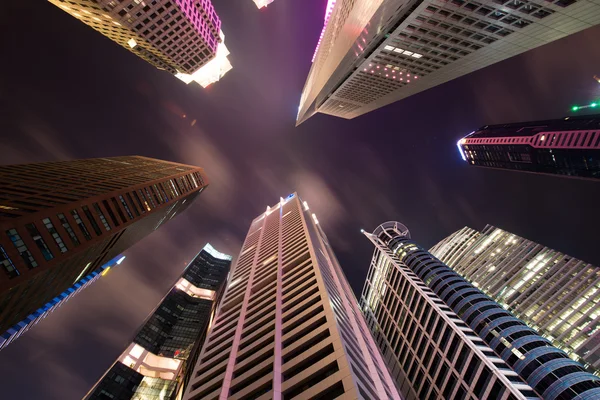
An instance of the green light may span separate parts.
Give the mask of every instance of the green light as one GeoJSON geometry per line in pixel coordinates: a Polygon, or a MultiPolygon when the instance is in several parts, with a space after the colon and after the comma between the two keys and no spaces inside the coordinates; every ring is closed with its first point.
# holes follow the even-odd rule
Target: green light
{"type": "Polygon", "coordinates": [[[573,106],[572,109],[572,111],[576,111],[580,108],[577,106],[573,106]]]}
{"type": "Polygon", "coordinates": [[[597,105],[597,103],[592,103],[591,102],[590,107],[596,107],[597,105]]]}

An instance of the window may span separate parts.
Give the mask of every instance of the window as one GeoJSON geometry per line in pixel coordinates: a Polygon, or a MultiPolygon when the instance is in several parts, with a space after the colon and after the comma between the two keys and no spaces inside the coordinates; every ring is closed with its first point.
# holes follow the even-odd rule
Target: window
{"type": "Polygon", "coordinates": [[[11,229],[6,231],[9,238],[19,252],[25,263],[30,269],[37,267],[38,265],[33,256],[21,238],[16,229],[11,229]]]}
{"type": "Polygon", "coordinates": [[[80,243],[64,214],[60,213],[57,216],[59,220],[73,242],[75,246],[78,246],[80,243]]]}
{"type": "Polygon", "coordinates": [[[92,238],[87,228],[81,219],[77,211],[75,210],[71,210],[71,214],[75,220],[76,223],[87,240],[91,240],[92,238]]]}
{"type": "Polygon", "coordinates": [[[125,216],[121,210],[121,209],[118,204],[115,197],[112,197],[111,200],[121,219],[123,223],[127,223],[127,218],[126,220],[125,216]]]}
{"type": "MultiPolygon", "coordinates": [[[[144,213],[146,212],[146,208],[143,203],[142,203],[138,194],[136,191],[133,191],[132,193],[142,213],[144,213]]],[[[143,195],[140,190],[139,192],[143,197],[143,195]]],[[[149,207],[148,208],[149,210],[149,207]]]]}
{"type": "Polygon", "coordinates": [[[93,206],[96,212],[104,226],[107,232],[111,230],[111,228],[106,219],[98,203],[93,203],[93,206]]]}
{"type": "Polygon", "coordinates": [[[120,224],[116,218],[116,217],[113,211],[108,202],[109,201],[103,200],[102,199],[103,204],[109,215],[112,221],[115,226],[119,226],[120,224]]]}
{"type": "Polygon", "coordinates": [[[8,276],[12,278],[20,275],[18,271],[9,257],[2,246],[0,246],[0,265],[2,265],[8,276]]]}
{"type": "Polygon", "coordinates": [[[68,249],[61,237],[57,231],[49,218],[44,218],[42,221],[46,228],[50,234],[54,239],[56,243],[59,248],[61,253],[64,253],[68,251],[68,249]]]}
{"type": "Polygon", "coordinates": [[[128,200],[130,205],[132,206],[133,210],[136,215],[136,216],[140,216],[140,214],[136,204],[134,202],[130,193],[126,193],[126,196],[128,200]]]}
{"type": "Polygon", "coordinates": [[[91,224],[96,234],[99,236],[103,233],[102,232],[99,227],[91,212],[87,206],[82,206],[84,213],[91,224]]]}
{"type": "Polygon", "coordinates": [[[133,219],[134,218],[125,200],[122,195],[119,195],[119,198],[129,217],[129,219],[133,219]]]}
{"type": "Polygon", "coordinates": [[[25,225],[25,227],[33,240],[41,252],[45,260],[50,260],[54,258],[54,257],[47,245],[41,236],[41,235],[34,223],[30,223],[25,225]]]}

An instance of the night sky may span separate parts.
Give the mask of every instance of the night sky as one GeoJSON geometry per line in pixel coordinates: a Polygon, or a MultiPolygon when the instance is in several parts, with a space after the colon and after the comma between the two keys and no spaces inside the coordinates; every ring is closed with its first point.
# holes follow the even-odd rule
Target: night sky
{"type": "Polygon", "coordinates": [[[252,219],[293,191],[297,191],[319,218],[356,293],[360,292],[373,250],[359,229],[371,230],[387,219],[405,222],[418,242],[428,247],[464,226],[480,229],[489,223],[599,265],[599,183],[467,167],[460,158],[455,145],[457,139],[485,124],[566,117],[572,104],[586,104],[600,97],[600,86],[591,76],[600,73],[600,28],[590,29],[349,121],[318,114],[296,129],[294,125],[299,99],[322,26],[326,0],[279,0],[259,11],[251,0],[213,0],[225,34],[233,70],[206,90],[195,84],[187,85],[142,60],[44,0],[21,0],[3,3],[0,18],[0,163],[6,164],[127,155],[142,155],[204,167],[212,183],[191,208],[128,251],[126,261],[0,353],[0,399],[79,399],[85,394],[132,339],[136,329],[170,287],[190,259],[208,240],[219,250],[236,255],[252,219]]]}

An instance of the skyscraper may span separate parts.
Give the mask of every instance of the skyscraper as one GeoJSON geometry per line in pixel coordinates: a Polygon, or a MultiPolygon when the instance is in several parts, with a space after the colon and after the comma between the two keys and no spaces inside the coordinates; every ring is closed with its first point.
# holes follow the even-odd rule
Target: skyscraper
{"type": "Polygon", "coordinates": [[[216,81],[232,68],[226,56],[230,53],[224,45],[224,36],[221,30],[221,23],[210,0],[69,0],[48,0],[58,7],[158,68],[169,72],[186,83],[195,81],[204,87],[216,81]]]}
{"type": "Polygon", "coordinates": [[[70,287],[82,278],[122,252],[187,208],[207,185],[206,176],[201,168],[143,157],[133,156],[0,166],[0,302],[0,333],[5,331],[70,287]]]}
{"type": "Polygon", "coordinates": [[[0,336],[0,351],[26,332],[51,313],[57,309],[96,280],[107,273],[111,268],[121,263],[126,257],[119,255],[88,275],[82,278],[65,291],[13,326],[0,336]]]}
{"type": "Polygon", "coordinates": [[[457,143],[462,158],[470,165],[492,168],[597,180],[600,179],[600,115],[588,115],[552,120],[485,126],[471,133],[457,143]]]}
{"type": "Polygon", "coordinates": [[[307,204],[292,194],[258,216],[252,223],[233,271],[217,314],[194,370],[184,399],[317,399],[323,400],[337,398],[400,399],[389,374],[363,319],[354,296],[315,216],[311,215],[307,204]]]}
{"type": "Polygon", "coordinates": [[[589,373],[580,365],[520,320],[515,317],[413,241],[407,228],[398,222],[389,222],[381,225],[372,234],[364,233],[375,246],[375,251],[361,300],[363,311],[389,366],[407,398],[422,399],[463,399],[467,398],[488,399],[519,399],[540,397],[546,400],[589,399],[600,399],[600,378],[589,373]]]}
{"type": "Polygon", "coordinates": [[[600,5],[592,2],[571,0],[486,0],[482,1],[460,0],[443,2],[431,0],[340,0],[329,3],[326,13],[325,26],[301,96],[297,119],[297,126],[317,112],[350,119],[521,53],[600,23],[600,5]]]}
{"type": "Polygon", "coordinates": [[[189,380],[191,369],[197,357],[212,318],[231,264],[232,257],[219,252],[208,243],[190,263],[172,288],[141,328],[132,342],[100,380],[87,395],[84,399],[93,400],[113,399],[118,400],[158,400],[179,399],[189,380]]]}
{"type": "Polygon", "coordinates": [[[495,227],[488,225],[481,232],[465,227],[439,242],[429,251],[443,262],[547,338],[560,348],[592,370],[600,371],[600,268],[495,227]]]}

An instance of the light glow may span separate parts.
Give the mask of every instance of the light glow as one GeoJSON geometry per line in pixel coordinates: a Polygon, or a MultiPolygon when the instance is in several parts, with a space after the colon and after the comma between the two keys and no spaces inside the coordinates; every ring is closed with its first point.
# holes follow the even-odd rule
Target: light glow
{"type": "Polygon", "coordinates": [[[326,8],[325,16],[324,21],[324,25],[322,30],[314,53],[311,62],[314,62],[322,40],[324,36],[325,32],[327,26],[332,13],[334,7],[336,3],[336,0],[328,0],[328,2],[326,8]]]}
{"type": "Polygon", "coordinates": [[[116,261],[116,264],[119,265],[125,260],[126,256],[122,256],[119,260],[116,261]]]}
{"type": "Polygon", "coordinates": [[[264,7],[266,7],[274,1],[275,0],[254,0],[255,3],[258,8],[260,9],[264,7]]]}
{"type": "Polygon", "coordinates": [[[222,253],[218,251],[209,243],[207,243],[202,250],[205,251],[214,257],[223,260],[228,260],[228,261],[232,260],[232,256],[222,253]]]}
{"type": "Polygon", "coordinates": [[[464,143],[465,139],[463,138],[464,139],[460,139],[457,143],[457,147],[463,160],[466,161],[467,161],[465,154],[462,148],[461,144],[464,143]]]}
{"type": "Polygon", "coordinates": [[[197,287],[190,282],[184,278],[180,278],[180,279],[175,286],[178,289],[193,297],[200,298],[208,300],[214,300],[215,296],[215,292],[211,290],[197,287]]]}
{"type": "Polygon", "coordinates": [[[111,267],[107,267],[101,274],[103,276],[105,276],[107,274],[111,267]]]}
{"type": "Polygon", "coordinates": [[[135,48],[137,46],[137,42],[132,38],[127,42],[130,47],[131,48],[135,48]]]}
{"type": "Polygon", "coordinates": [[[174,75],[179,79],[188,84],[194,81],[205,88],[215,82],[219,81],[226,73],[232,69],[232,66],[227,57],[230,53],[225,44],[223,32],[219,32],[222,40],[218,45],[215,57],[206,64],[192,74],[188,74],[180,72],[174,75]]]}

